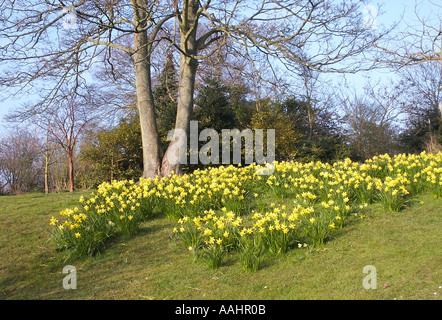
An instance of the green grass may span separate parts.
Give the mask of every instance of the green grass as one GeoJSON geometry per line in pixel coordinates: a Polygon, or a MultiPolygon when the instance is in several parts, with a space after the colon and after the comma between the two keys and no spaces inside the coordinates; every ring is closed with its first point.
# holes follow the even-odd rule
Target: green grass
{"type": "Polygon", "coordinates": [[[79,197],[86,192],[47,194],[33,194],[0,197],[0,299],[218,299],[291,299],[441,299],[442,291],[441,256],[441,201],[427,194],[412,198],[407,209],[397,213],[385,211],[378,203],[364,210],[365,219],[354,219],[341,230],[320,249],[295,249],[282,256],[265,255],[260,269],[256,272],[244,272],[237,256],[229,256],[218,270],[209,270],[201,260],[194,262],[188,250],[179,242],[172,241],[169,237],[176,223],[162,216],[157,216],[143,224],[137,235],[129,238],[116,238],[107,244],[106,250],[100,255],[70,261],[68,252],[56,252],[50,237],[49,219],[62,209],[75,206],[79,197]],[[77,290],[63,290],[63,267],[69,264],[77,268],[77,290]],[[366,275],[362,271],[365,265],[375,265],[377,273],[377,289],[368,290],[363,288],[362,281],[366,275]]]}

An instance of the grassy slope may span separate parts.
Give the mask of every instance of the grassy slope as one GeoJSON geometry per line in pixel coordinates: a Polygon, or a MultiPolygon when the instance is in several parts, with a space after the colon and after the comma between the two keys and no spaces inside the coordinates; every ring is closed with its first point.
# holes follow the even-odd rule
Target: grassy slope
{"type": "Polygon", "coordinates": [[[229,257],[220,269],[211,271],[200,261],[194,262],[186,249],[168,238],[175,223],[163,217],[157,217],[146,223],[136,236],[128,239],[115,239],[100,256],[73,261],[69,260],[66,252],[55,252],[49,238],[49,218],[65,208],[75,206],[80,195],[86,193],[61,193],[48,195],[38,194],[0,197],[0,299],[339,299],[440,299],[442,294],[442,278],[440,267],[442,262],[441,247],[442,214],[441,201],[425,195],[414,198],[408,209],[398,213],[387,212],[377,205],[367,208],[365,220],[355,220],[343,229],[320,250],[296,249],[281,257],[265,256],[261,270],[255,273],[244,272],[236,256],[229,257]],[[77,290],[64,290],[62,286],[63,275],[62,270],[69,263],[77,268],[77,290]],[[377,290],[365,290],[361,282],[365,276],[362,272],[364,265],[374,265],[377,271],[377,290]]]}

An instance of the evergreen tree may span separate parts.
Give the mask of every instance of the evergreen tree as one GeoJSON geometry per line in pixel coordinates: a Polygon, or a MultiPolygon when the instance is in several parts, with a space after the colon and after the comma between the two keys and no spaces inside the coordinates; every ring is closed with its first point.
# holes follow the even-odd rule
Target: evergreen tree
{"type": "Polygon", "coordinates": [[[196,107],[194,111],[194,119],[199,122],[199,129],[202,130],[206,128],[212,128],[220,133],[222,129],[230,129],[237,128],[238,123],[235,111],[232,106],[229,96],[228,87],[223,84],[217,78],[206,78],[205,83],[200,90],[196,98],[196,107]]]}
{"type": "Polygon", "coordinates": [[[178,83],[178,79],[172,55],[167,55],[165,66],[159,77],[159,81],[153,91],[157,118],[157,125],[161,140],[163,145],[163,149],[165,149],[167,141],[167,133],[174,128],[176,119],[177,109],[178,83]]]}

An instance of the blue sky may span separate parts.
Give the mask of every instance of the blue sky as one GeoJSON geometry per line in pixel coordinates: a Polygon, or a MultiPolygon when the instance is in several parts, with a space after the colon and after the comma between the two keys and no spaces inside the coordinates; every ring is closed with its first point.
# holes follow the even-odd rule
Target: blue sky
{"type": "MultiPolygon", "coordinates": [[[[415,8],[416,1],[412,0],[389,0],[385,1],[371,1],[368,3],[374,7],[381,6],[381,12],[374,12],[377,13],[375,24],[379,29],[384,27],[387,28],[395,23],[401,21],[398,27],[402,30],[409,26],[419,26],[420,23],[416,17],[415,8]]],[[[346,75],[346,78],[354,83],[357,88],[362,88],[366,82],[365,77],[368,76],[372,79],[386,80],[395,76],[389,69],[380,69],[367,72],[359,73],[355,75],[346,75]]],[[[430,3],[435,1],[433,0],[416,0],[419,6],[418,14],[422,18],[434,17],[438,14],[442,16],[442,12],[434,12],[438,8],[430,3]]],[[[435,0],[436,4],[440,0],[435,0]]]]}
{"type": "MultiPolygon", "coordinates": [[[[415,1],[411,0],[399,0],[377,1],[374,0],[369,3],[375,7],[381,5],[384,12],[381,16],[377,15],[375,23],[377,27],[387,26],[391,25],[394,21],[398,21],[404,14],[404,19],[401,25],[401,29],[407,23],[413,24],[416,20],[414,9],[415,9],[415,1]]],[[[6,127],[9,126],[3,119],[6,114],[10,111],[20,107],[21,101],[12,98],[4,102],[0,102],[0,137],[5,135],[6,127]]],[[[436,14],[434,11],[436,7],[431,4],[431,0],[419,0],[421,10],[420,14],[424,16],[433,16],[436,14]]],[[[360,74],[352,75],[346,77],[348,81],[352,83],[357,88],[362,88],[365,82],[364,76],[368,74],[360,74]]],[[[369,76],[373,79],[386,79],[392,76],[391,72],[385,71],[371,71],[369,76]]],[[[441,15],[442,13],[440,12],[437,14],[441,15]]],[[[432,0],[437,1],[441,0],[432,0]]]]}

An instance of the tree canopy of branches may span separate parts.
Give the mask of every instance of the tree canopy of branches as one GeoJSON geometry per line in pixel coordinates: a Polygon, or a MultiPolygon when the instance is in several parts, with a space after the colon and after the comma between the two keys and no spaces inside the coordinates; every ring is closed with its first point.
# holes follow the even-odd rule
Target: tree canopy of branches
{"type": "Polygon", "coordinates": [[[348,97],[341,101],[341,107],[344,114],[342,122],[344,133],[353,150],[353,157],[357,160],[362,161],[379,154],[394,152],[397,136],[399,131],[397,125],[398,110],[397,106],[392,103],[392,100],[384,100],[380,103],[374,99],[380,97],[377,92],[373,98],[372,86],[370,90],[366,90],[365,94],[348,97]]]}
{"type": "Polygon", "coordinates": [[[406,28],[397,29],[375,45],[381,50],[382,55],[377,55],[380,60],[385,59],[388,64],[396,68],[402,68],[405,66],[415,65],[430,61],[437,62],[442,65],[442,6],[440,2],[431,0],[426,1],[418,0],[414,0],[414,19],[410,19],[406,22],[406,28]],[[425,15],[422,11],[424,2],[427,2],[428,7],[431,8],[431,12],[425,15]]]}

